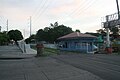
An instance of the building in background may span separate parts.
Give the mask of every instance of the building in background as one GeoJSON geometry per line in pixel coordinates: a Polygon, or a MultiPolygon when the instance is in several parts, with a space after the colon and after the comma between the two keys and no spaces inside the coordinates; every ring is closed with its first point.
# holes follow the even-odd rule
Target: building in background
{"type": "Polygon", "coordinates": [[[73,32],[75,33],[71,33],[67,35],[60,37],[57,39],[58,47],[58,49],[68,51],[75,51],[87,53],[91,53],[92,51],[92,54],[95,50],[96,49],[98,48],[93,44],[97,41],[97,37],[89,34],[85,34],[77,32],[73,32]]]}

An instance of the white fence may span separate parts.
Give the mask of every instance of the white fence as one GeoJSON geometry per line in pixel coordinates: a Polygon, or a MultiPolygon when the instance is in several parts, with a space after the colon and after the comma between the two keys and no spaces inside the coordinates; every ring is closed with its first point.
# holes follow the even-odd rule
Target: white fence
{"type": "MultiPolygon", "coordinates": [[[[19,42],[18,40],[18,45],[22,52],[26,54],[37,54],[37,51],[33,49],[31,49],[30,45],[32,44],[27,44],[23,41],[25,40],[20,40],[19,42]]],[[[34,43],[34,45],[35,45],[35,44],[34,43]]]]}
{"type": "Polygon", "coordinates": [[[55,44],[44,44],[44,47],[49,48],[57,49],[57,45],[55,44]]]}
{"type": "Polygon", "coordinates": [[[24,41],[25,40],[21,40],[16,42],[18,42],[19,49],[20,48],[21,49],[24,54],[26,51],[26,46],[25,48],[26,44],[24,41]]]}
{"type": "MultiPolygon", "coordinates": [[[[27,44],[23,41],[25,40],[20,40],[19,42],[18,40],[18,45],[22,52],[25,53],[29,53],[27,52],[31,53],[27,50],[30,50],[30,48],[31,50],[30,45],[34,45],[35,46],[37,44],[27,44]]],[[[49,48],[57,49],[57,45],[55,44],[44,44],[43,43],[44,47],[49,48]]]]}
{"type": "MultiPolygon", "coordinates": [[[[44,47],[49,48],[57,49],[57,45],[55,44],[44,44],[43,43],[44,47]]],[[[35,44],[31,44],[29,45],[36,46],[36,44],[35,44]]]]}

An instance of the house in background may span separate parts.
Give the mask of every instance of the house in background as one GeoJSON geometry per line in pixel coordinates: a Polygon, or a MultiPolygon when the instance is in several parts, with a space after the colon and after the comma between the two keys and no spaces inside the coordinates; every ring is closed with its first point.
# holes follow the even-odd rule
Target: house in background
{"type": "Polygon", "coordinates": [[[71,51],[75,51],[89,53],[93,52],[97,47],[93,44],[97,41],[97,37],[93,36],[89,34],[85,34],[77,32],[73,32],[75,33],[71,33],[67,35],[60,37],[57,39],[58,44],[58,48],[61,50],[71,51]]]}

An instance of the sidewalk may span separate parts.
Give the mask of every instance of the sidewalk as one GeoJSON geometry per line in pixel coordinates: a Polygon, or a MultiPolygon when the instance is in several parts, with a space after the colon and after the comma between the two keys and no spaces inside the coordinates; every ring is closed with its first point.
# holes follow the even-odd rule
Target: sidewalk
{"type": "Polygon", "coordinates": [[[36,55],[36,52],[32,49],[26,49],[29,51],[26,53],[22,53],[22,51],[15,45],[10,45],[8,46],[0,46],[0,59],[9,58],[9,59],[12,58],[17,58],[15,59],[20,58],[30,58],[36,55]]]}

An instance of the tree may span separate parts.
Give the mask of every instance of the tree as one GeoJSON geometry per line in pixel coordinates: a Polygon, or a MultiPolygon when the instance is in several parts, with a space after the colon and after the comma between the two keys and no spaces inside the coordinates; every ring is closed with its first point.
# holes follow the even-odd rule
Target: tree
{"type": "Polygon", "coordinates": [[[0,32],[0,45],[4,45],[8,44],[9,40],[9,38],[7,34],[5,33],[7,32],[0,32]]]}
{"type": "Polygon", "coordinates": [[[38,30],[36,36],[37,41],[44,41],[52,43],[54,43],[55,40],[56,42],[57,38],[58,38],[65,35],[73,32],[72,29],[72,28],[62,25],[58,25],[57,21],[55,24],[57,26],[51,27],[45,27],[43,31],[43,29],[38,30]]]}
{"type": "Polygon", "coordinates": [[[79,32],[80,34],[80,30],[78,29],[77,28],[75,32],[79,32]]]}
{"type": "Polygon", "coordinates": [[[106,33],[106,31],[102,29],[96,30],[97,32],[97,33],[105,35],[106,33]]]}
{"type": "Polygon", "coordinates": [[[18,30],[10,30],[8,33],[8,35],[10,39],[10,40],[14,40],[16,43],[18,40],[22,40],[23,38],[23,37],[22,33],[18,30]]]}
{"type": "Polygon", "coordinates": [[[100,30],[96,30],[98,34],[99,33],[101,35],[103,36],[101,37],[106,36],[106,30],[104,29],[105,30],[101,29],[98,29],[100,30]]]}
{"type": "Polygon", "coordinates": [[[114,27],[110,29],[110,30],[112,34],[111,34],[113,38],[113,39],[117,38],[118,35],[119,37],[119,31],[118,27],[114,27]]]}
{"type": "Polygon", "coordinates": [[[39,29],[36,34],[36,37],[37,41],[44,41],[45,39],[44,40],[45,34],[44,30],[40,29],[39,29]]]}
{"type": "Polygon", "coordinates": [[[58,27],[58,22],[53,23],[55,24],[50,23],[50,26],[54,28],[54,27],[58,27]]]}
{"type": "Polygon", "coordinates": [[[26,44],[31,43],[35,43],[36,41],[36,35],[34,34],[32,34],[29,38],[25,39],[26,44]]]}
{"type": "Polygon", "coordinates": [[[54,27],[58,27],[58,22],[55,22],[54,25],[54,27]]]}
{"type": "Polygon", "coordinates": [[[65,35],[73,32],[72,29],[72,28],[62,25],[59,25],[59,26],[49,29],[48,33],[46,35],[48,39],[46,40],[49,41],[51,43],[52,43],[58,39],[56,38],[58,38],[65,35]]]}
{"type": "Polygon", "coordinates": [[[49,27],[45,27],[44,30],[46,32],[48,32],[50,28],[49,27]]]}
{"type": "Polygon", "coordinates": [[[97,33],[87,32],[84,34],[89,34],[97,37],[98,36],[101,34],[97,33]]]}
{"type": "Polygon", "coordinates": [[[54,26],[51,22],[50,25],[50,27],[53,27],[54,26]]]}

